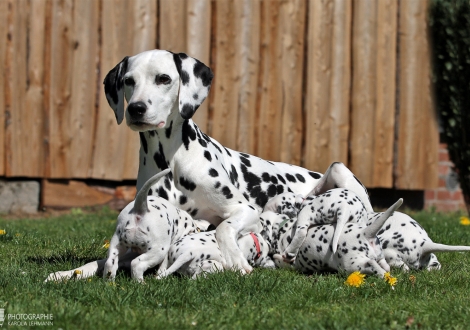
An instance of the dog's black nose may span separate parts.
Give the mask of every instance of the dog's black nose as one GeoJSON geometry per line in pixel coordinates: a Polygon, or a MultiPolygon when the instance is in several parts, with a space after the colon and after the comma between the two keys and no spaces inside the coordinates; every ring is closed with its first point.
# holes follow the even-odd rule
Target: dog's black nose
{"type": "Polygon", "coordinates": [[[142,118],[145,113],[147,109],[147,108],[146,104],[141,101],[133,103],[132,103],[128,105],[128,110],[129,114],[133,119],[137,119],[142,118]]]}

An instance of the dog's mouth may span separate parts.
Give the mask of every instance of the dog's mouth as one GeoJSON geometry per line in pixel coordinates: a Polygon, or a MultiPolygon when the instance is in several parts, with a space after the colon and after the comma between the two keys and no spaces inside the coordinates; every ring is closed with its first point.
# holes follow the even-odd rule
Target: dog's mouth
{"type": "Polygon", "coordinates": [[[150,130],[155,130],[156,128],[160,128],[164,127],[166,123],[163,121],[160,122],[156,125],[141,121],[131,121],[128,125],[132,130],[142,132],[150,130]]]}

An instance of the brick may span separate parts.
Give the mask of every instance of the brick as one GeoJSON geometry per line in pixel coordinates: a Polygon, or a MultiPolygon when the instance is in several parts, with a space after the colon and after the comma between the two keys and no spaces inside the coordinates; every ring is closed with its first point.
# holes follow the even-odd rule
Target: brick
{"type": "Polygon", "coordinates": [[[437,199],[440,201],[447,201],[451,199],[451,193],[448,191],[438,191],[437,194],[437,199]]]}
{"type": "Polygon", "coordinates": [[[443,178],[439,178],[438,183],[438,187],[441,188],[446,188],[446,180],[443,178]]]}
{"type": "Polygon", "coordinates": [[[440,164],[438,166],[438,172],[439,176],[444,175],[444,176],[448,174],[449,170],[449,166],[440,164]]]}
{"type": "Polygon", "coordinates": [[[434,200],[436,198],[436,194],[435,190],[426,190],[425,193],[425,197],[424,195],[425,201],[431,200],[434,200]]]}
{"type": "Polygon", "coordinates": [[[447,162],[450,161],[448,152],[446,151],[440,150],[439,153],[439,159],[438,157],[439,163],[443,162],[447,162]]]}

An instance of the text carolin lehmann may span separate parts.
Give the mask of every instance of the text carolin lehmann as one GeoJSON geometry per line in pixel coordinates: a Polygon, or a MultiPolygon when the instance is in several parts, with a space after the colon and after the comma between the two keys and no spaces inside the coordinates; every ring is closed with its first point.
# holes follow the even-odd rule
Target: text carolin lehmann
{"type": "Polygon", "coordinates": [[[29,313],[5,314],[4,309],[0,309],[0,326],[3,327],[3,324],[8,324],[8,326],[53,326],[53,314],[37,314],[29,313]]]}

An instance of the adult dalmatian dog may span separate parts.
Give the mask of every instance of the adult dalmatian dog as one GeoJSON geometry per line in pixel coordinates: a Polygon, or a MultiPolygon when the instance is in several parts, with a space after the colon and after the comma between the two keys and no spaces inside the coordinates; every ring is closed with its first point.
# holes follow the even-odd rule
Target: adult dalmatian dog
{"type": "Polygon", "coordinates": [[[237,237],[259,229],[259,214],[269,198],[288,191],[307,196],[315,188],[321,192],[337,186],[347,188],[357,193],[362,200],[369,201],[365,188],[344,165],[335,162],[329,170],[327,176],[288,164],[268,161],[223,147],[220,143],[204,134],[191,119],[197,109],[208,95],[213,77],[212,71],[203,63],[182,53],[176,54],[161,50],[152,50],[125,59],[109,72],[104,81],[106,97],[120,124],[125,117],[128,127],[140,133],[141,143],[137,189],[153,175],[167,168],[171,168],[171,174],[163,183],[155,186],[155,193],[190,213],[193,217],[205,219],[217,226],[216,235],[227,266],[250,272],[251,267],[243,256],[237,244],[237,237]],[[129,105],[124,109],[124,98],[129,105]]]}
{"type": "Polygon", "coordinates": [[[341,163],[333,163],[324,175],[297,166],[264,160],[254,156],[226,148],[214,139],[203,133],[191,119],[198,108],[208,95],[213,77],[211,69],[199,61],[182,53],[174,53],[163,50],[151,50],[130,57],[126,57],[111,70],[104,79],[105,95],[119,125],[125,119],[130,129],[139,132],[141,141],[137,185],[137,191],[152,176],[167,168],[172,169],[166,178],[153,187],[152,194],[165,198],[197,219],[205,219],[216,226],[216,236],[227,268],[238,268],[242,273],[252,271],[251,267],[237,245],[237,237],[260,231],[259,216],[268,199],[284,192],[291,192],[305,196],[322,192],[335,187],[348,188],[360,196],[368,210],[372,211],[366,189],[354,175],[341,163]],[[125,99],[128,105],[125,109],[125,99]]]}

